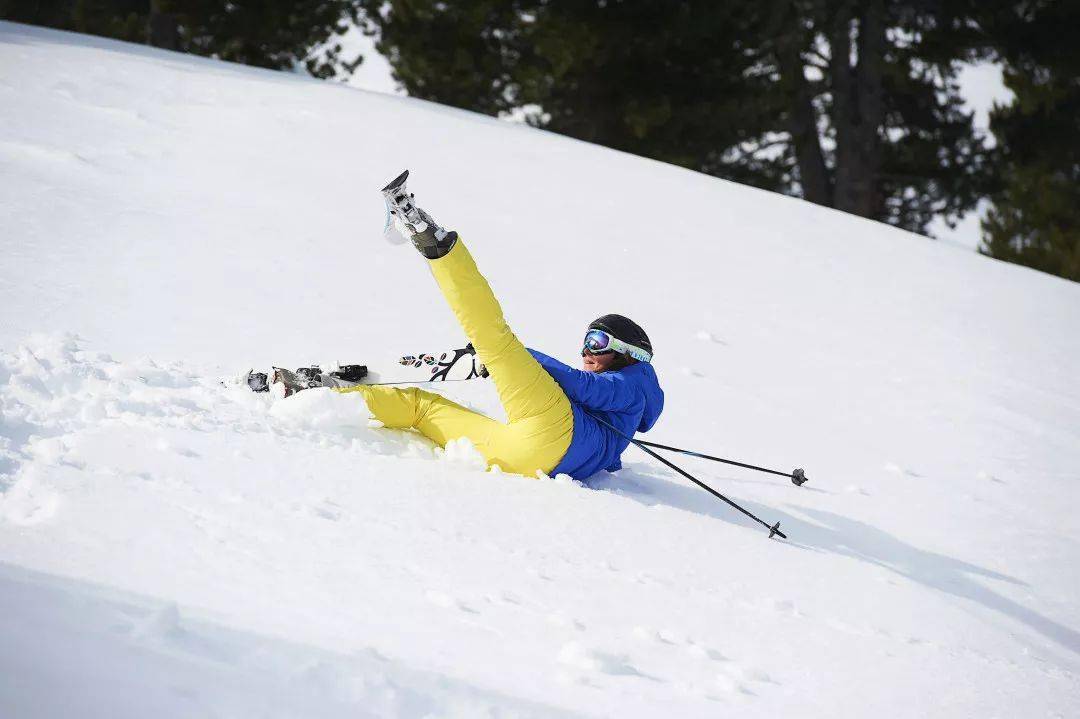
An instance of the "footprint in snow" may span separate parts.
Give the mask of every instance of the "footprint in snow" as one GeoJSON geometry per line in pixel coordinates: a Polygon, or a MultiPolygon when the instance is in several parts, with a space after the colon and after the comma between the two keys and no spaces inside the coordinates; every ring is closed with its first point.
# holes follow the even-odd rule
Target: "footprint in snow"
{"type": "Polygon", "coordinates": [[[913,470],[902,467],[894,463],[887,463],[883,468],[884,470],[894,474],[899,475],[917,478],[921,478],[923,475],[913,470]]]}
{"type": "Polygon", "coordinates": [[[649,641],[669,645],[676,645],[680,642],[670,633],[662,630],[654,630],[640,626],[636,626],[632,631],[633,636],[637,639],[645,641],[649,641]]]}
{"type": "Polygon", "coordinates": [[[803,615],[798,610],[792,600],[771,598],[767,598],[763,600],[764,606],[778,613],[798,617],[803,615]]]}
{"type": "Polygon", "coordinates": [[[586,647],[577,642],[564,643],[556,658],[559,663],[577,670],[592,673],[601,673],[618,676],[635,676],[658,681],[658,679],[645,674],[632,665],[626,655],[608,653],[586,647]]]}
{"type": "Polygon", "coordinates": [[[554,578],[550,572],[544,569],[540,568],[531,568],[529,571],[538,578],[542,580],[549,581],[553,581],[554,578]]]}
{"type": "Polygon", "coordinates": [[[1008,483],[999,478],[984,470],[981,470],[976,473],[976,477],[980,480],[988,480],[995,483],[1002,484],[1006,484],[1008,483]]]}
{"type": "Polygon", "coordinates": [[[727,657],[721,652],[701,644],[690,638],[683,640],[679,639],[674,633],[663,630],[654,630],[637,625],[633,630],[633,636],[638,640],[673,646],[683,647],[687,653],[700,659],[705,659],[718,662],[729,661],[727,657]]]}
{"type": "Polygon", "coordinates": [[[768,673],[761,669],[751,666],[746,666],[736,662],[732,662],[724,667],[723,671],[726,675],[739,682],[749,682],[769,684],[779,684],[768,673]]]}
{"type": "MultiPolygon", "coordinates": [[[[753,697],[758,695],[754,685],[762,685],[767,684],[780,685],[764,671],[750,667],[744,667],[736,663],[731,663],[724,666],[722,670],[713,677],[711,687],[728,698],[753,697]]],[[[715,699],[720,697],[713,696],[710,692],[706,697],[715,699]]]]}
{"type": "Polygon", "coordinates": [[[567,616],[558,612],[547,615],[547,621],[551,626],[565,628],[572,628],[578,631],[585,631],[586,625],[579,620],[567,616]]]}
{"type": "Polygon", "coordinates": [[[505,604],[517,606],[521,606],[523,602],[517,595],[507,590],[494,594],[487,594],[483,597],[488,604],[505,604]]]}
{"type": "Polygon", "coordinates": [[[745,696],[756,696],[755,692],[745,684],[725,674],[717,674],[714,680],[714,686],[722,693],[726,695],[745,696]]]}
{"type": "Polygon", "coordinates": [[[325,500],[309,508],[317,516],[332,521],[339,521],[343,515],[343,510],[339,505],[329,500],[325,500]]]}
{"type": "Polygon", "coordinates": [[[190,448],[173,446],[173,444],[163,437],[159,437],[155,443],[156,449],[163,452],[173,452],[179,455],[190,458],[200,458],[199,454],[190,448]]]}
{"type": "Polygon", "coordinates": [[[695,337],[699,340],[727,346],[728,343],[714,334],[706,330],[701,330],[696,333],[695,337]]]}
{"type": "Polygon", "coordinates": [[[700,644],[690,642],[687,647],[687,651],[692,655],[702,659],[707,659],[712,661],[721,662],[730,661],[722,652],[700,644]]]}
{"type": "Polygon", "coordinates": [[[478,610],[451,596],[436,590],[429,590],[425,593],[425,597],[430,603],[443,608],[454,609],[471,614],[479,614],[478,610]]]}

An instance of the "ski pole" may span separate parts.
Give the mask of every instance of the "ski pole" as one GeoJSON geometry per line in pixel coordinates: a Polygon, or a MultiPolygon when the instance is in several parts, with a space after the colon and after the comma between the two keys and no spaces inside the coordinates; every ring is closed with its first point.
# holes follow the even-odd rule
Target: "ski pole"
{"type": "Polygon", "coordinates": [[[673,463],[648,448],[645,443],[627,435],[601,418],[591,413],[585,412],[590,416],[614,431],[615,433],[634,444],[651,456],[677,472],[697,485],[769,530],[769,538],[777,535],[787,540],[787,536],[779,528],[779,521],[774,524],[770,525],[725,496],[694,477],[673,463]]]}
{"type": "Polygon", "coordinates": [[[740,467],[746,468],[790,478],[795,485],[800,486],[808,481],[803,469],[798,468],[789,473],[785,473],[778,471],[736,461],[717,457],[693,451],[643,440],[636,440],[641,444],[651,447],[671,451],[740,467]]]}
{"type": "Polygon", "coordinates": [[[463,378],[452,378],[450,379],[438,379],[416,380],[401,380],[382,382],[362,382],[357,386],[384,386],[393,385],[416,384],[436,383],[441,384],[445,382],[458,382],[471,381],[471,379],[463,378]]]}

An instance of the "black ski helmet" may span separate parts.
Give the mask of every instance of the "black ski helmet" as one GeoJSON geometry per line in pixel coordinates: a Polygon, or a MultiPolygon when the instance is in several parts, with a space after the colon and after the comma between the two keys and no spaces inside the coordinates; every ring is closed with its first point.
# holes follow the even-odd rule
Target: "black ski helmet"
{"type": "Polygon", "coordinates": [[[637,324],[628,318],[617,314],[607,314],[596,319],[589,325],[588,330],[599,329],[608,333],[617,339],[645,350],[654,355],[651,342],[643,329],[637,324]]]}

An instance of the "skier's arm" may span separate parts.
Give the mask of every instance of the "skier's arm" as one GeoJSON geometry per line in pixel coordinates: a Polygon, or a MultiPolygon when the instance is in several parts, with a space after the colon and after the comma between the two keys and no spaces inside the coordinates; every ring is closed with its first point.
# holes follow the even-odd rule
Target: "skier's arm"
{"type": "Polygon", "coordinates": [[[530,353],[556,381],[571,400],[591,409],[606,411],[626,411],[639,401],[637,389],[628,382],[623,374],[618,372],[596,373],[575,369],[538,351],[529,349],[530,353]]]}

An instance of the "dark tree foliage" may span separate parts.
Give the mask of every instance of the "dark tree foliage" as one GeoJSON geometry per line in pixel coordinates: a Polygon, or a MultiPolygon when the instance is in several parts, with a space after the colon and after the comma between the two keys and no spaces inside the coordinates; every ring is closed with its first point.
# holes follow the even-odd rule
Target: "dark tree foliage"
{"type": "Polygon", "coordinates": [[[991,115],[991,128],[999,142],[995,168],[1000,184],[991,197],[994,205],[983,224],[983,253],[1080,282],[1080,46],[1073,40],[1080,36],[1080,3],[1055,0],[1017,5],[1000,12],[985,23],[1004,62],[1006,84],[1017,96],[1008,107],[997,107],[991,115]]]}
{"type": "MultiPolygon", "coordinates": [[[[177,16],[182,47],[190,52],[261,67],[280,69],[289,68],[302,61],[313,75],[324,78],[334,76],[342,48],[336,43],[328,49],[326,57],[318,58],[308,55],[313,48],[347,29],[347,20],[356,21],[354,3],[337,0],[297,0],[287,1],[261,0],[253,2],[223,2],[211,0],[162,0],[163,11],[177,16]]],[[[359,64],[358,59],[353,63],[344,63],[348,73],[359,64]]]]}
{"type": "Polygon", "coordinates": [[[761,4],[771,10],[770,31],[761,39],[761,62],[773,73],[784,109],[780,126],[791,142],[779,161],[802,196],[810,201],[921,232],[935,215],[953,221],[975,204],[982,193],[986,154],[982,137],[974,129],[971,113],[964,112],[956,78],[958,60],[973,59],[980,53],[972,11],[965,0],[930,0],[903,2],[880,0],[797,0],[761,4]]]}
{"type": "Polygon", "coordinates": [[[428,0],[388,3],[361,0],[379,40],[378,48],[390,61],[396,79],[413,96],[491,114],[524,112],[529,122],[563,134],[690,167],[699,167],[705,157],[718,156],[728,147],[763,134],[766,109],[754,95],[765,90],[766,79],[741,77],[731,70],[740,64],[742,24],[748,21],[722,3],[634,2],[620,3],[520,0],[480,0],[455,4],[428,0]]]}
{"type": "Polygon", "coordinates": [[[324,78],[350,73],[361,63],[361,58],[343,58],[341,45],[333,40],[357,21],[356,3],[351,0],[144,0],[0,0],[0,18],[139,42],[147,42],[177,50],[272,69],[290,69],[302,64],[314,76],[324,78]]]}
{"type": "Polygon", "coordinates": [[[479,0],[462,4],[428,0],[358,0],[396,77],[411,95],[491,114],[526,112],[532,123],[578,138],[681,165],[726,178],[805,197],[814,202],[921,232],[937,214],[955,218],[979,200],[984,164],[983,144],[961,102],[955,80],[955,60],[975,57],[974,0],[866,0],[670,0],[666,2],[599,0],[479,0]]]}
{"type": "Polygon", "coordinates": [[[150,4],[144,0],[0,0],[0,19],[8,20],[97,35],[130,41],[145,41],[144,22],[150,4]]]}

